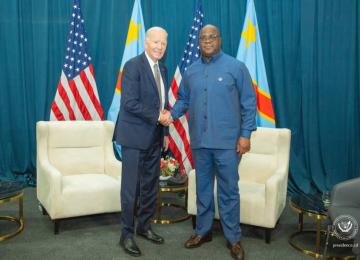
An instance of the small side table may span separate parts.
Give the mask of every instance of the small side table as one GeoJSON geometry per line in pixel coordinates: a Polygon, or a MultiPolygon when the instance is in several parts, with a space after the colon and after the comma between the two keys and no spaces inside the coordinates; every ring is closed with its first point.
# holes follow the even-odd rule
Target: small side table
{"type": "Polygon", "coordinates": [[[321,232],[322,234],[321,225],[321,221],[327,219],[327,213],[320,198],[316,196],[308,195],[304,196],[300,195],[296,195],[290,198],[290,206],[298,215],[298,231],[291,235],[289,239],[289,243],[296,249],[302,252],[307,255],[317,258],[322,257],[321,250],[321,232]],[[302,235],[307,233],[314,233],[316,236],[315,249],[306,248],[299,243],[297,243],[295,238],[302,235]],[[303,230],[303,216],[307,216],[313,218],[316,222],[316,230],[303,230]]]}
{"type": "Polygon", "coordinates": [[[23,231],[24,227],[23,204],[23,184],[12,182],[4,181],[0,181],[0,204],[3,204],[12,201],[18,200],[19,206],[19,215],[18,217],[8,216],[0,216],[0,220],[3,220],[7,221],[14,222],[18,225],[16,230],[9,233],[3,234],[0,233],[0,241],[1,241],[12,238],[18,234],[23,231]]]}
{"type": "Polygon", "coordinates": [[[171,224],[176,223],[187,220],[191,217],[187,212],[187,191],[188,187],[187,182],[187,180],[184,184],[173,186],[160,186],[158,194],[157,203],[157,207],[154,219],[153,218],[153,223],[158,224],[171,224]],[[175,203],[171,203],[162,201],[162,197],[161,195],[162,193],[171,192],[179,192],[184,190],[185,194],[185,201],[184,205],[180,205],[175,203]],[[163,207],[173,207],[182,209],[185,213],[184,215],[178,217],[172,218],[167,219],[163,218],[161,212],[163,207]]]}

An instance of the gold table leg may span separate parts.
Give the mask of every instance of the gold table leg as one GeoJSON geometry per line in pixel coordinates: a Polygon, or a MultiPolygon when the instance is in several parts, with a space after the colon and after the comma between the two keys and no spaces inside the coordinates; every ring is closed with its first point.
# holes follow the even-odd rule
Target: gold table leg
{"type": "Polygon", "coordinates": [[[0,235],[0,241],[5,241],[3,240],[9,239],[15,236],[21,232],[23,231],[24,227],[23,208],[23,192],[20,193],[12,197],[1,200],[0,199],[0,204],[6,203],[11,201],[18,200],[19,212],[19,216],[18,218],[11,216],[0,216],[0,220],[10,221],[11,222],[15,222],[17,225],[18,226],[16,230],[11,232],[4,235],[0,235]]]}

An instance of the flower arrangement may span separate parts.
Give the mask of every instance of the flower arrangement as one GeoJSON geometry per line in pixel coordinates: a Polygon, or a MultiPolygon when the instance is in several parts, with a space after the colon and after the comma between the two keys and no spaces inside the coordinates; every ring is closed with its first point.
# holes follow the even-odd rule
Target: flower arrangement
{"type": "Polygon", "coordinates": [[[172,158],[174,157],[166,156],[165,158],[161,158],[160,165],[160,179],[167,179],[171,177],[173,177],[179,172],[180,168],[180,166],[176,159],[172,158]]]}

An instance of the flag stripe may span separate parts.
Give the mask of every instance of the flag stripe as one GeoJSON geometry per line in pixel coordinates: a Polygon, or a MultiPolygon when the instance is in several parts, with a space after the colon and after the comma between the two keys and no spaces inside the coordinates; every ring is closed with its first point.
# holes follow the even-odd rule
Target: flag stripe
{"type": "Polygon", "coordinates": [[[269,120],[271,121],[275,121],[275,118],[271,100],[272,99],[268,97],[263,94],[255,83],[253,81],[253,83],[257,98],[257,106],[259,111],[258,112],[262,114],[264,116],[269,120]]]}
{"type": "Polygon", "coordinates": [[[99,119],[103,120],[103,113],[98,97],[98,93],[93,90],[96,90],[97,89],[95,80],[94,80],[93,76],[89,70],[87,69],[84,70],[84,71],[80,73],[80,76],[82,80],[84,83],[84,85],[92,103],[97,113],[99,119]]]}
{"type": "Polygon", "coordinates": [[[121,95],[121,81],[122,73],[122,69],[120,69],[118,76],[118,77],[115,90],[117,94],[121,95]]]}
{"type": "Polygon", "coordinates": [[[74,97],[70,88],[69,83],[66,77],[64,72],[62,72],[61,79],[61,86],[58,90],[63,101],[69,114],[69,119],[72,120],[83,120],[83,118],[79,109],[75,102],[74,97]],[[80,117],[76,115],[81,115],[80,117]]]}
{"type": "Polygon", "coordinates": [[[70,89],[68,85],[68,82],[63,72],[62,73],[60,83],[58,87],[58,94],[59,94],[55,99],[55,103],[56,101],[63,114],[67,120],[76,120],[74,112],[72,108],[72,104],[70,102],[68,93],[71,93],[70,89]]]}
{"type": "MultiPolygon", "coordinates": [[[[85,120],[92,120],[91,116],[88,110],[87,109],[85,104],[82,99],[78,89],[79,84],[76,84],[75,80],[71,80],[67,83],[69,83],[69,86],[74,97],[74,101],[75,101],[79,109],[81,114],[85,120]]],[[[75,77],[74,79],[76,79],[75,77]]]]}
{"type": "Polygon", "coordinates": [[[54,117],[58,120],[65,120],[64,116],[63,115],[60,110],[55,101],[54,101],[52,105],[52,109],[51,107],[53,117],[54,117]]]}

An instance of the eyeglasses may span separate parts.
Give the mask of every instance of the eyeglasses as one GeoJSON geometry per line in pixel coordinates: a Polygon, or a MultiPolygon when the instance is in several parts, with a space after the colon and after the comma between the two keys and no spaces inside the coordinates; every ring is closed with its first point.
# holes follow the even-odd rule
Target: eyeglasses
{"type": "Polygon", "coordinates": [[[200,36],[199,39],[201,41],[208,41],[213,42],[211,41],[217,40],[215,39],[219,37],[219,36],[215,34],[213,34],[208,36],[204,35],[200,36]]]}

